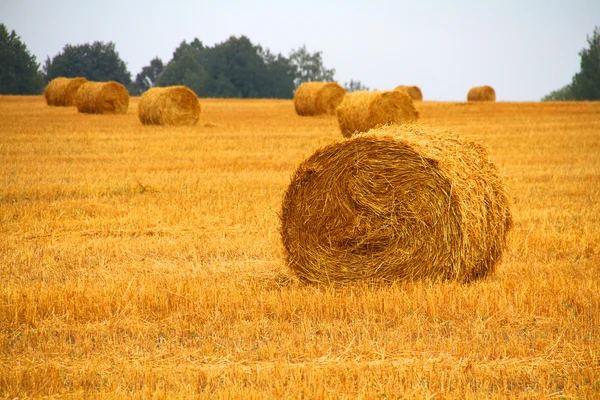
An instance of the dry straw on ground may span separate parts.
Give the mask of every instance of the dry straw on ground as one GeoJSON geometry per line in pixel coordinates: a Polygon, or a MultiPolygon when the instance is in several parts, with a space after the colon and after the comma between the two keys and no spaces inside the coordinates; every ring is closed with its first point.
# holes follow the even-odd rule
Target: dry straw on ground
{"type": "Polygon", "coordinates": [[[496,95],[495,91],[492,87],[488,86],[477,86],[479,87],[474,87],[469,90],[467,97],[467,101],[489,101],[494,102],[496,99],[496,95]]]}
{"type": "Polygon", "coordinates": [[[75,97],[75,104],[79,112],[97,114],[126,114],[129,104],[129,94],[127,90],[122,84],[112,81],[107,82],[87,82],[80,87],[75,97]]]}
{"type": "Polygon", "coordinates": [[[339,124],[343,137],[349,137],[356,133],[365,132],[377,126],[391,123],[400,124],[417,121],[418,113],[410,96],[404,92],[396,91],[358,91],[347,94],[342,102],[338,107],[336,111],[339,124]]]}
{"type": "Polygon", "coordinates": [[[470,281],[484,277],[493,272],[503,253],[512,220],[509,202],[495,165],[488,160],[486,149],[479,144],[461,139],[450,132],[431,131],[415,124],[385,126],[319,149],[299,166],[284,196],[282,207],[282,240],[287,253],[287,263],[300,279],[314,283],[341,282],[367,279],[382,280],[413,280],[417,279],[470,281]]]}
{"type": "Polygon", "coordinates": [[[294,96],[294,106],[298,115],[303,116],[310,116],[324,114],[334,114],[336,108],[342,101],[346,93],[344,88],[335,82],[307,82],[300,85],[296,90],[294,96]]]}
{"type": "Polygon", "coordinates": [[[87,79],[80,77],[72,78],[58,77],[49,82],[44,91],[46,102],[50,106],[62,106],[66,107],[74,105],[75,96],[78,90],[84,83],[88,82],[87,79]]]}
{"type": "Polygon", "coordinates": [[[423,95],[421,89],[417,86],[411,86],[399,85],[401,86],[397,86],[394,90],[404,92],[408,94],[413,100],[414,101],[422,101],[423,99],[423,95]]]}
{"type": "Polygon", "coordinates": [[[147,125],[195,125],[199,119],[201,108],[196,95],[192,90],[185,86],[173,86],[169,87],[159,87],[151,88],[142,95],[139,102],[138,115],[142,124],[147,125]]]}

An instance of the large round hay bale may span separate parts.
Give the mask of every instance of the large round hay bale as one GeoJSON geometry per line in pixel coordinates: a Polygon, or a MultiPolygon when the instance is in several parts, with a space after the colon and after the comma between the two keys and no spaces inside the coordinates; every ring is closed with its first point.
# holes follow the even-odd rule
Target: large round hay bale
{"type": "Polygon", "coordinates": [[[404,92],[408,94],[413,100],[414,101],[422,101],[423,99],[423,95],[421,89],[417,86],[411,86],[399,85],[401,86],[397,86],[394,90],[404,92]]]}
{"type": "Polygon", "coordinates": [[[185,86],[173,86],[169,87],[154,87],[145,92],[140,98],[138,112],[138,117],[142,124],[147,125],[195,125],[199,119],[201,108],[196,95],[192,90],[185,86]]]}
{"type": "Polygon", "coordinates": [[[358,91],[356,92],[348,93],[336,110],[339,126],[344,137],[349,137],[356,133],[365,132],[377,126],[391,123],[402,124],[418,120],[418,113],[410,96],[406,93],[398,91],[358,91]]]}
{"type": "Polygon", "coordinates": [[[120,83],[113,81],[107,82],[87,82],[80,87],[75,97],[75,104],[79,112],[83,113],[102,114],[126,114],[129,104],[129,94],[126,88],[120,83]]]}
{"type": "Polygon", "coordinates": [[[49,82],[44,91],[44,95],[48,106],[62,106],[64,107],[73,106],[75,97],[78,90],[84,83],[89,81],[85,78],[80,77],[70,78],[61,77],[53,79],[49,82]]]}
{"type": "Polygon", "coordinates": [[[470,89],[467,96],[467,100],[471,102],[472,101],[489,101],[494,102],[496,99],[496,95],[495,91],[492,87],[488,86],[477,86],[479,87],[474,87],[470,89]]]}
{"type": "Polygon", "coordinates": [[[294,106],[298,115],[303,116],[311,116],[323,114],[334,114],[336,108],[342,101],[346,93],[344,88],[335,82],[307,82],[300,85],[296,90],[294,96],[294,106]]]}
{"type": "Polygon", "coordinates": [[[381,127],[319,149],[298,167],[283,198],[281,220],[281,233],[289,268],[302,280],[315,283],[342,282],[361,280],[454,280],[466,282],[484,277],[493,272],[506,246],[507,234],[512,225],[510,206],[503,183],[494,164],[488,160],[487,151],[482,145],[462,139],[449,132],[428,130],[415,124],[401,126],[393,125],[381,127]]]}

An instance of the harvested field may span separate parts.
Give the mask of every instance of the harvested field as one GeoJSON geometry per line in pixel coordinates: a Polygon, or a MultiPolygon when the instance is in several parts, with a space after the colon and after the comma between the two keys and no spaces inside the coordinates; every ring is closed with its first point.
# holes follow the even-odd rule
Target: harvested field
{"type": "Polygon", "coordinates": [[[452,131],[465,138],[485,145],[504,178],[511,199],[514,223],[503,258],[489,277],[470,283],[395,282],[373,285],[363,282],[334,285],[302,284],[287,267],[279,230],[283,194],[299,164],[319,148],[341,140],[337,117],[302,118],[296,114],[292,100],[203,100],[199,123],[189,127],[142,126],[138,119],[139,98],[132,98],[127,113],[110,116],[77,114],[72,108],[48,107],[43,96],[0,96],[0,364],[0,398],[200,397],[235,398],[594,398],[600,397],[600,103],[419,103],[419,125],[452,131]]]}

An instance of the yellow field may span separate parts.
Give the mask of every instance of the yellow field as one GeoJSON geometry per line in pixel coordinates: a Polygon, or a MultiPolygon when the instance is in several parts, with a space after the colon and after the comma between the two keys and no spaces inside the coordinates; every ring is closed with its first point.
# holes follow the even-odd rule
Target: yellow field
{"type": "Polygon", "coordinates": [[[75,108],[48,108],[41,97],[0,97],[0,397],[279,398],[600,398],[600,103],[419,103],[420,125],[449,128],[489,146],[491,159],[499,165],[511,193],[515,223],[503,261],[492,278],[469,285],[454,284],[397,283],[377,287],[361,284],[345,287],[301,285],[286,268],[279,230],[281,198],[297,165],[318,147],[342,138],[335,117],[297,117],[291,101],[203,100],[199,125],[192,128],[143,127],[137,119],[137,98],[133,98],[127,115],[98,116],[78,114],[75,108]]]}

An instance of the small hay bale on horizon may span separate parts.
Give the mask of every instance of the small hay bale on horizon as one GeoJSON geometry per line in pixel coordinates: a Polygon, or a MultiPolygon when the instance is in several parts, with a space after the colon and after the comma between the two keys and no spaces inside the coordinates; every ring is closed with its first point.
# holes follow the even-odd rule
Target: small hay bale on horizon
{"type": "Polygon", "coordinates": [[[176,126],[197,124],[200,115],[201,109],[197,96],[192,90],[185,86],[172,86],[168,87],[154,87],[146,91],[140,98],[138,110],[138,116],[141,123],[145,125],[167,125],[176,126]]]}
{"type": "Polygon", "coordinates": [[[467,97],[467,101],[471,102],[482,101],[486,101],[495,102],[496,98],[496,94],[494,89],[490,86],[479,86],[471,88],[468,93],[467,97]]]}
{"type": "Polygon", "coordinates": [[[69,107],[74,105],[74,101],[77,91],[85,83],[89,81],[85,78],[81,77],[70,78],[62,77],[58,77],[49,82],[44,91],[44,96],[48,106],[54,106],[69,107]]]}
{"type": "Polygon", "coordinates": [[[423,99],[423,95],[421,89],[417,86],[412,86],[398,85],[394,90],[405,92],[414,100],[412,101],[422,101],[423,99]]]}
{"type": "Polygon", "coordinates": [[[299,116],[312,116],[326,114],[334,114],[336,108],[342,101],[346,94],[345,89],[336,82],[305,82],[298,87],[294,94],[294,105],[296,112],[299,116]]]}
{"type": "Polygon", "coordinates": [[[82,85],[77,92],[74,103],[77,107],[78,111],[82,113],[99,114],[125,114],[128,108],[130,96],[126,88],[121,84],[115,81],[103,82],[97,82],[89,81],[82,85]]]}
{"type": "Polygon", "coordinates": [[[435,131],[414,124],[384,126],[319,149],[298,167],[283,197],[281,216],[281,235],[288,267],[300,280],[310,283],[343,283],[362,280],[377,281],[415,280],[472,282],[493,273],[506,247],[508,233],[512,226],[510,203],[496,166],[488,158],[487,151],[482,145],[460,138],[450,131],[435,131]]]}
{"type": "Polygon", "coordinates": [[[348,93],[336,110],[339,126],[344,137],[350,137],[356,133],[365,132],[379,125],[383,125],[392,123],[399,124],[414,122],[418,119],[418,113],[411,98],[407,93],[398,91],[355,91],[357,92],[348,93]]]}

